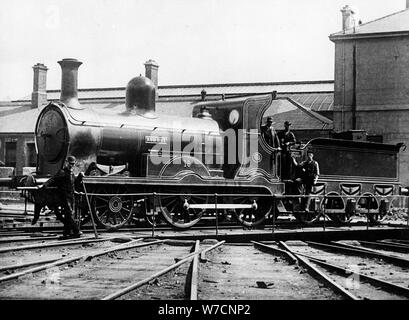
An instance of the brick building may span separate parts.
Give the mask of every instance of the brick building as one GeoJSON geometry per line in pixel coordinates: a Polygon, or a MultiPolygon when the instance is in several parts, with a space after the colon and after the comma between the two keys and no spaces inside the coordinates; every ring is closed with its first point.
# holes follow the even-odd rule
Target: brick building
{"type": "MultiPolygon", "coordinates": [[[[334,105],[333,113],[334,127],[335,131],[356,130],[364,129],[370,134],[383,136],[383,142],[393,144],[402,142],[408,144],[409,138],[409,0],[407,0],[407,9],[364,24],[355,21],[353,10],[347,6],[342,9],[343,25],[343,30],[330,36],[330,40],[335,43],[334,105]]],[[[409,185],[409,148],[402,152],[400,158],[400,177],[403,184],[409,185]]]]}

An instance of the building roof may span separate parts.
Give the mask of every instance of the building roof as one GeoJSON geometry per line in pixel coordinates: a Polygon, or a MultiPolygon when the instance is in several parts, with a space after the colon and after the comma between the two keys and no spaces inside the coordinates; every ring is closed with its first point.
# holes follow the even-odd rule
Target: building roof
{"type": "Polygon", "coordinates": [[[39,113],[39,110],[36,108],[31,108],[31,103],[29,104],[26,103],[16,104],[9,103],[8,105],[4,106],[5,105],[0,106],[0,133],[32,133],[34,132],[36,120],[39,113]]]}
{"type": "Polygon", "coordinates": [[[291,122],[291,130],[329,130],[333,129],[333,121],[317,113],[306,108],[292,99],[290,98],[278,98],[272,102],[271,111],[268,108],[263,117],[272,116],[274,127],[279,130],[284,128],[283,125],[285,121],[291,122]]]}
{"type": "Polygon", "coordinates": [[[409,9],[407,9],[400,11],[378,19],[362,24],[356,26],[352,28],[332,34],[330,37],[331,40],[340,40],[345,38],[358,37],[374,37],[385,36],[389,34],[390,36],[405,35],[409,35],[409,9]]]}
{"type": "Polygon", "coordinates": [[[300,104],[304,107],[312,111],[316,112],[333,111],[334,101],[334,96],[333,92],[329,93],[324,92],[320,93],[313,93],[291,94],[278,94],[278,97],[287,97],[300,104]]]}
{"type": "MultiPolygon", "coordinates": [[[[321,116],[315,112],[332,111],[334,96],[334,80],[320,81],[278,82],[250,83],[222,84],[208,84],[186,85],[158,86],[159,97],[156,103],[156,111],[163,114],[170,113],[183,117],[191,117],[192,111],[195,104],[201,101],[201,90],[206,90],[206,100],[221,100],[223,94],[227,98],[237,96],[270,93],[277,90],[277,98],[289,98],[292,105],[298,104],[304,110],[302,119],[292,113],[295,111],[287,110],[290,114],[292,123],[300,122],[304,127],[309,125],[313,128],[321,128],[322,124],[311,123],[308,117],[316,119],[321,116]],[[298,120],[292,118],[296,116],[298,120]]],[[[30,133],[34,132],[36,120],[39,113],[38,108],[31,108],[31,95],[15,101],[0,103],[0,133],[30,133]]],[[[125,109],[125,86],[115,88],[95,88],[78,90],[78,96],[81,104],[102,113],[115,114],[125,109]]],[[[60,90],[47,90],[48,101],[58,101],[60,97],[60,90]]],[[[319,123],[324,123],[319,119],[319,123]]]]}
{"type": "MultiPolygon", "coordinates": [[[[220,99],[223,94],[226,96],[245,95],[268,93],[277,91],[279,96],[283,96],[290,97],[304,106],[314,111],[332,111],[333,103],[334,81],[329,80],[323,81],[276,82],[252,83],[220,84],[177,85],[167,86],[159,86],[158,91],[159,101],[180,100],[178,101],[200,99],[200,93],[204,89],[209,99],[220,99]]],[[[90,101],[121,102],[125,102],[125,87],[119,87],[115,88],[104,88],[78,89],[78,97],[81,102],[90,101]]],[[[49,101],[57,101],[60,97],[60,90],[47,90],[47,97],[49,101]]],[[[14,102],[27,102],[31,101],[31,96],[27,96],[14,102]]]]}

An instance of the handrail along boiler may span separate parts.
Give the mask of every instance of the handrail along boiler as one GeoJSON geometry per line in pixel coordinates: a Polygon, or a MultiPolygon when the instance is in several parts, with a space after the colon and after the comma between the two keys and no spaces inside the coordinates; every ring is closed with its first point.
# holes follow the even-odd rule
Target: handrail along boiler
{"type": "MultiPolygon", "coordinates": [[[[90,107],[78,101],[77,81],[78,69],[82,63],[75,59],[63,59],[60,63],[62,71],[61,101],[48,103],[39,114],[35,128],[36,144],[38,154],[37,179],[50,176],[62,167],[67,156],[74,155],[77,159],[78,171],[86,172],[83,181],[90,196],[92,212],[98,224],[109,229],[119,228],[138,215],[146,215],[152,223],[152,214],[159,212],[165,221],[176,228],[190,228],[206,215],[214,216],[216,208],[221,217],[235,216],[242,225],[249,227],[257,226],[273,214],[296,212],[294,198],[284,196],[291,194],[291,182],[280,180],[280,149],[268,145],[259,131],[267,116],[274,116],[278,109],[275,93],[255,96],[200,103],[193,108],[192,117],[186,118],[157,113],[155,109],[155,87],[149,79],[141,76],[131,79],[127,85],[125,105],[115,113],[97,112],[90,107]],[[274,195],[280,200],[276,202],[271,201],[274,195]]],[[[334,220],[347,221],[356,210],[369,209],[373,221],[387,209],[387,197],[399,193],[398,164],[399,146],[337,139],[315,139],[293,150],[295,156],[301,159],[309,148],[313,150],[320,165],[322,174],[318,184],[314,187],[309,214],[295,213],[298,218],[307,223],[315,221],[324,204],[319,195],[325,193],[338,196],[325,200],[326,211],[334,220]],[[363,195],[352,207],[352,199],[345,201],[344,194],[363,195]],[[371,158],[371,163],[363,166],[366,160],[371,158]]],[[[81,209],[86,217],[88,210],[83,201],[81,209]]]]}

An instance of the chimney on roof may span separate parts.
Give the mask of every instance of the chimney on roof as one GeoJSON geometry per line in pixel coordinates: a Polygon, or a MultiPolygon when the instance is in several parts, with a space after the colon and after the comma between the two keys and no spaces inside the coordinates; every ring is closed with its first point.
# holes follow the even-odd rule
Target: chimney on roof
{"type": "Polygon", "coordinates": [[[341,9],[342,15],[342,25],[343,31],[345,31],[354,27],[355,27],[355,10],[350,7],[347,5],[341,9]]]}
{"type": "Polygon", "coordinates": [[[38,63],[37,64],[33,66],[34,74],[33,81],[32,104],[32,108],[38,108],[47,103],[46,82],[47,71],[48,69],[44,64],[38,63]]]}
{"type": "Polygon", "coordinates": [[[204,88],[203,90],[202,88],[201,95],[201,100],[204,101],[205,101],[207,93],[204,88]]]}
{"type": "Polygon", "coordinates": [[[62,71],[61,92],[60,101],[67,105],[67,107],[75,109],[83,109],[80,104],[78,100],[78,68],[83,63],[75,59],[67,58],[57,62],[60,64],[62,71]]]}
{"type": "Polygon", "coordinates": [[[149,59],[149,60],[145,62],[145,77],[149,78],[153,83],[155,86],[156,90],[155,99],[159,98],[158,97],[158,70],[159,66],[155,60],[149,59]]]}
{"type": "Polygon", "coordinates": [[[154,60],[150,59],[151,60],[146,61],[144,65],[145,65],[145,76],[151,80],[154,84],[157,90],[158,86],[158,69],[159,65],[154,60]]]}

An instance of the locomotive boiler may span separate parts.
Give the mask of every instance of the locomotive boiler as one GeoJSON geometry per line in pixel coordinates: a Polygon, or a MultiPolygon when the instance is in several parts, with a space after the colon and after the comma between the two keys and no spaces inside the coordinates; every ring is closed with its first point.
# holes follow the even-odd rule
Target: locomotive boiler
{"type": "Polygon", "coordinates": [[[281,158],[279,146],[270,145],[260,132],[267,118],[278,113],[276,93],[200,103],[193,108],[191,117],[184,118],[156,113],[155,107],[156,88],[149,79],[141,76],[131,79],[126,88],[126,100],[121,111],[115,114],[97,112],[78,101],[77,80],[80,63],[77,59],[64,59],[59,62],[62,69],[61,99],[50,103],[39,114],[35,129],[36,145],[38,154],[37,179],[49,177],[60,169],[68,155],[75,155],[78,165],[77,172],[84,172],[83,185],[89,201],[85,201],[82,191],[78,207],[87,218],[90,210],[98,224],[108,229],[115,229],[124,225],[137,215],[145,216],[153,224],[158,214],[173,227],[184,229],[192,226],[205,216],[218,217],[234,216],[239,223],[247,227],[255,227],[269,218],[291,213],[304,223],[313,223],[324,213],[335,221],[346,222],[356,213],[365,213],[374,222],[389,210],[392,197],[399,194],[398,163],[400,145],[395,145],[337,139],[313,139],[307,143],[293,148],[292,155],[300,161],[305,158],[307,150],[313,150],[321,168],[321,176],[313,191],[308,212],[299,210],[293,187],[294,181],[280,179],[281,158]]]}

